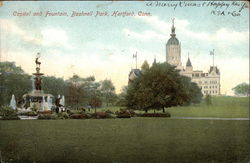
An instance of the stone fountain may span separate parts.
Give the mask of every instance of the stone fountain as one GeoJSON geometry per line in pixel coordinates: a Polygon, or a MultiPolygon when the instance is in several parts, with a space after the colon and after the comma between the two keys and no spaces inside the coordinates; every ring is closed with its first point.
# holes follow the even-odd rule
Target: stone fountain
{"type": "Polygon", "coordinates": [[[42,89],[42,77],[44,74],[40,72],[40,68],[41,62],[39,62],[40,54],[38,53],[35,61],[36,65],[36,71],[37,72],[33,73],[32,82],[33,89],[32,91],[28,93],[23,95],[23,98],[25,102],[23,106],[25,108],[29,110],[44,111],[51,110],[51,108],[53,105],[52,103],[53,99],[53,95],[44,93],[44,92],[42,89]]]}
{"type": "Polygon", "coordinates": [[[15,96],[13,94],[12,97],[10,101],[10,105],[9,105],[12,109],[16,110],[17,107],[16,104],[15,96]]]}

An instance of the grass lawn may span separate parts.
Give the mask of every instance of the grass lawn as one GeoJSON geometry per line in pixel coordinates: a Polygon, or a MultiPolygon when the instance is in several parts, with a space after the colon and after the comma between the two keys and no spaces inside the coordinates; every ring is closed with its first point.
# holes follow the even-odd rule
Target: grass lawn
{"type": "MultiPolygon", "coordinates": [[[[210,106],[206,106],[204,102],[204,100],[202,103],[194,105],[177,107],[166,108],[166,111],[170,112],[171,116],[178,117],[210,117],[231,118],[248,118],[250,117],[249,106],[249,97],[231,97],[219,96],[215,96],[213,97],[212,98],[212,105],[210,106]]],[[[116,111],[123,107],[105,107],[103,108],[98,109],[98,111],[103,111],[107,110],[116,111]]],[[[141,112],[143,113],[145,111],[135,111],[137,112],[141,112]]],[[[152,110],[148,111],[151,112],[155,112],[152,110]]],[[[155,111],[158,112],[162,112],[160,109],[159,111],[155,111]]]]}
{"type": "Polygon", "coordinates": [[[10,121],[0,121],[0,148],[4,162],[12,159],[12,162],[55,162],[53,163],[62,162],[68,163],[72,162],[121,163],[145,163],[188,162],[226,162],[246,162],[250,160],[250,150],[249,146],[250,144],[249,121],[232,121],[210,120],[187,120],[163,118],[133,118],[129,119],[110,119],[62,120],[32,120],[10,121]]]}
{"type": "Polygon", "coordinates": [[[181,117],[211,117],[232,118],[246,118],[250,117],[249,110],[249,97],[225,97],[220,96],[216,97],[212,97],[212,105],[207,107],[203,101],[201,104],[188,106],[182,107],[175,107],[167,108],[166,110],[170,112],[172,116],[181,117]]]}

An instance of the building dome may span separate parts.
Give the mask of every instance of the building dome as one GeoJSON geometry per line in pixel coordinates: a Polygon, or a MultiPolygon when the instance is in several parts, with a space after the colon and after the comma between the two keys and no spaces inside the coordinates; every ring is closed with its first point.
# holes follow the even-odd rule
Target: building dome
{"type": "Polygon", "coordinates": [[[179,41],[176,37],[172,37],[168,40],[167,45],[179,45],[179,41]]]}

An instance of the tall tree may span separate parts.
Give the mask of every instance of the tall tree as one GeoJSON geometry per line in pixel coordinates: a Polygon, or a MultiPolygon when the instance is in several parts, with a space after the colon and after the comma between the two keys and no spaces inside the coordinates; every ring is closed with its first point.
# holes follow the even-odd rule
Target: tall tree
{"type": "Polygon", "coordinates": [[[104,101],[106,104],[106,106],[110,106],[108,105],[112,103],[113,104],[116,100],[117,97],[115,93],[115,88],[111,80],[106,80],[108,79],[101,81],[101,92],[103,96],[104,101]]]}
{"type": "Polygon", "coordinates": [[[67,80],[68,86],[66,99],[68,104],[72,106],[73,107],[78,108],[83,105],[84,105],[84,100],[85,92],[83,84],[84,84],[85,80],[77,75],[73,75],[70,79],[67,80]]]}
{"type": "Polygon", "coordinates": [[[32,78],[27,74],[25,74],[21,67],[17,67],[14,62],[0,62],[0,105],[9,105],[9,102],[11,98],[12,94],[14,94],[16,98],[17,102],[17,103],[22,100],[23,93],[24,94],[28,92],[31,91],[32,85],[31,87],[31,82],[30,78],[32,78]]]}
{"type": "Polygon", "coordinates": [[[147,61],[145,60],[142,65],[141,68],[142,71],[148,70],[150,67],[147,61]]]}
{"type": "Polygon", "coordinates": [[[201,90],[199,89],[196,90],[197,92],[193,92],[190,90],[196,86],[191,83],[190,79],[186,77],[181,76],[178,71],[172,66],[166,63],[156,63],[147,70],[143,72],[141,76],[137,78],[129,85],[126,98],[127,102],[127,107],[135,109],[142,109],[146,111],[146,112],[150,109],[162,109],[163,112],[165,112],[165,107],[189,104],[194,96],[194,95],[201,90]]]}
{"type": "Polygon", "coordinates": [[[235,95],[246,95],[250,94],[249,86],[250,85],[246,83],[242,83],[240,84],[239,84],[233,88],[231,89],[233,90],[235,95]]]}
{"type": "Polygon", "coordinates": [[[66,82],[61,78],[57,78],[53,76],[45,76],[44,78],[43,76],[42,83],[42,89],[47,93],[49,93],[55,96],[59,95],[63,95],[67,96],[67,90],[68,86],[66,82]]]}
{"type": "Polygon", "coordinates": [[[126,98],[127,94],[128,86],[123,86],[121,90],[121,93],[118,94],[117,97],[116,105],[119,106],[126,106],[127,102],[126,98]]]}

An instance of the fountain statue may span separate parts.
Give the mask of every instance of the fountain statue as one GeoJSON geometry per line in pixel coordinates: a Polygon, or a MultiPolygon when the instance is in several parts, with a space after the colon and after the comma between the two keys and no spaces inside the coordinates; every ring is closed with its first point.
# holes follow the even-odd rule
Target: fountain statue
{"type": "Polygon", "coordinates": [[[65,106],[65,99],[64,94],[60,100],[60,104],[63,106],[65,106]]]}
{"type": "Polygon", "coordinates": [[[10,102],[10,107],[15,110],[16,108],[16,102],[14,94],[13,94],[11,99],[10,102]]]}
{"type": "Polygon", "coordinates": [[[40,72],[40,70],[41,62],[39,61],[40,55],[40,53],[37,53],[37,56],[35,60],[36,68],[36,72],[32,74],[35,75],[31,78],[32,84],[32,91],[29,93],[23,95],[24,101],[26,102],[22,105],[27,109],[28,105],[29,107],[30,108],[34,110],[41,111],[49,110],[51,109],[53,105],[52,103],[53,95],[44,93],[44,92],[42,89],[42,77],[44,74],[40,72]],[[25,107],[26,105],[27,107],[25,107]]]}

